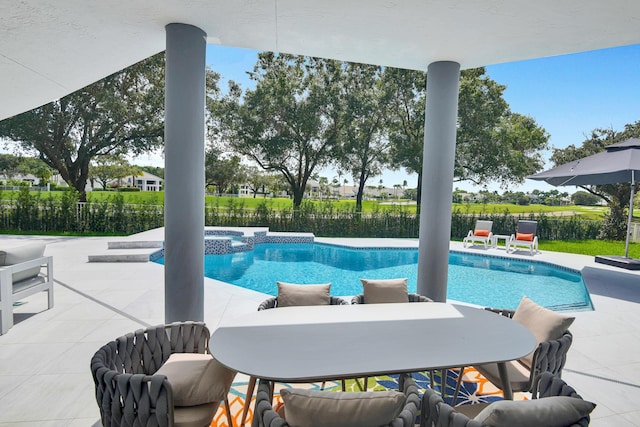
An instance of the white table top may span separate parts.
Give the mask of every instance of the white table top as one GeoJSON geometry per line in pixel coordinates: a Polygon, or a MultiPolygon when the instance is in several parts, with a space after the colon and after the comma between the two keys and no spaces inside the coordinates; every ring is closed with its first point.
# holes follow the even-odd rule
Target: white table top
{"type": "Polygon", "coordinates": [[[517,359],[531,352],[535,345],[534,337],[527,329],[515,321],[491,312],[466,306],[441,303],[401,303],[397,304],[373,304],[365,305],[289,307],[270,309],[249,314],[224,323],[212,334],[210,348],[214,357],[229,368],[256,377],[285,382],[301,382],[367,376],[507,361],[517,359]]]}

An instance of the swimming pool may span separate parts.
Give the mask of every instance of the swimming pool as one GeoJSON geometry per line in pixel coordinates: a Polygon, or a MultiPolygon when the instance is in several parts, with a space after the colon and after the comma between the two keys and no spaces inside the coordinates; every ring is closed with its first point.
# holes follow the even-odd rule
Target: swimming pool
{"type": "MultiPolygon", "coordinates": [[[[276,281],[295,283],[332,283],[331,295],[346,296],[362,293],[360,278],[377,279],[407,277],[410,292],[416,291],[418,249],[355,249],[319,243],[305,244],[280,244],[268,243],[256,245],[253,251],[230,254],[205,256],[205,276],[225,282],[271,295],[277,295],[276,281]]],[[[523,295],[546,307],[556,310],[592,310],[590,298],[579,272],[540,262],[523,261],[457,252],[451,252],[449,258],[449,278],[447,298],[479,305],[515,309],[523,295]]]]}

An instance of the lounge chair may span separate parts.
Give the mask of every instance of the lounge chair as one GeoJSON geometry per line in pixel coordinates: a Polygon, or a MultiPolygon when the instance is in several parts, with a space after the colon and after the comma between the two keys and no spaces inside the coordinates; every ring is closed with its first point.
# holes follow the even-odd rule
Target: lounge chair
{"type": "Polygon", "coordinates": [[[368,425],[399,427],[414,427],[420,402],[417,386],[410,376],[402,374],[399,379],[399,392],[390,391],[364,392],[324,392],[290,389],[281,390],[284,402],[283,409],[276,412],[273,408],[271,402],[271,383],[260,378],[256,406],[257,410],[255,415],[259,421],[256,425],[272,427],[276,426],[283,427],[302,424],[321,426],[368,425]]]}
{"type": "Polygon", "coordinates": [[[537,221],[519,220],[516,233],[511,235],[506,245],[506,253],[511,249],[515,252],[518,246],[529,248],[531,255],[538,251],[538,238],[536,234],[537,230],[537,221]]]}
{"type": "Polygon", "coordinates": [[[228,425],[233,426],[227,395],[236,373],[221,365],[210,355],[209,346],[210,332],[203,322],[177,322],[172,324],[155,326],[119,337],[100,348],[91,359],[91,370],[95,385],[96,398],[103,426],[173,426],[178,427],[209,426],[221,402],[225,403],[228,425]]]}
{"type": "MultiPolygon", "coordinates": [[[[262,302],[258,307],[258,311],[276,308],[286,299],[288,305],[314,305],[320,303],[324,300],[330,305],[349,305],[347,301],[339,297],[329,296],[329,284],[323,285],[300,285],[278,282],[279,297],[271,297],[262,302]],[[306,291],[311,289],[311,292],[306,291]]],[[[245,425],[257,379],[256,377],[250,376],[240,424],[240,427],[245,425]]],[[[342,382],[342,389],[345,390],[346,384],[344,380],[342,382]]],[[[324,389],[324,382],[321,388],[324,389]]]]}
{"type": "Polygon", "coordinates": [[[542,374],[536,379],[535,392],[532,396],[532,400],[512,401],[499,401],[490,403],[463,405],[454,408],[444,402],[442,398],[434,391],[426,388],[422,401],[422,407],[420,427],[482,427],[486,425],[507,425],[511,426],[524,425],[544,426],[553,424],[569,427],[587,427],[590,421],[590,414],[596,405],[590,402],[584,401],[576,391],[560,378],[548,372],[542,374]]]}
{"type": "Polygon", "coordinates": [[[474,245],[477,241],[478,242],[482,243],[486,250],[492,243],[493,234],[491,230],[493,222],[488,220],[477,220],[474,230],[469,230],[468,234],[463,240],[463,245],[465,248],[470,244],[474,245]]]}
{"type": "Polygon", "coordinates": [[[13,304],[33,294],[46,291],[48,296],[48,310],[54,306],[53,294],[53,261],[51,256],[43,256],[46,244],[36,243],[0,251],[0,335],[7,333],[13,325],[13,304]]]}

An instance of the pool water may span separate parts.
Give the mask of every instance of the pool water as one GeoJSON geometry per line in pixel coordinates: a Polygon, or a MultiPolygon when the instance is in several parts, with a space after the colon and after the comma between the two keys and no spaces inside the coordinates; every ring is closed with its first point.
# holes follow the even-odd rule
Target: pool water
{"type": "MultiPolygon", "coordinates": [[[[361,278],[373,279],[408,278],[409,292],[416,292],[418,249],[355,249],[316,243],[312,244],[260,244],[255,246],[253,251],[223,255],[205,255],[205,276],[211,278],[275,296],[277,292],[276,281],[307,284],[332,282],[331,294],[337,296],[348,296],[362,293],[361,278]]],[[[555,310],[592,310],[590,298],[580,273],[541,262],[519,261],[510,259],[455,252],[451,252],[449,258],[448,287],[447,298],[485,306],[515,309],[524,294],[539,304],[555,310]]]]}

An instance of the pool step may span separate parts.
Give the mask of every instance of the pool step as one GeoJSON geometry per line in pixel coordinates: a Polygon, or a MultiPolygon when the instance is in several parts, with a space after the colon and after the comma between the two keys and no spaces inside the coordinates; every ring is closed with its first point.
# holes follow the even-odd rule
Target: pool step
{"type": "Polygon", "coordinates": [[[117,249],[110,249],[107,253],[92,255],[88,255],[88,262],[148,262],[151,254],[157,251],[157,248],[147,248],[147,250],[117,249]]]}
{"type": "Polygon", "coordinates": [[[131,240],[129,241],[111,241],[107,243],[107,250],[103,253],[88,255],[88,261],[93,263],[100,262],[146,262],[150,261],[150,256],[163,248],[163,241],[137,241],[131,240]]]}
{"type": "Polygon", "coordinates": [[[229,236],[217,235],[206,235],[204,240],[205,246],[205,254],[210,255],[216,255],[234,253],[248,251],[252,249],[252,245],[238,240],[236,240],[229,236]]]}
{"type": "Polygon", "coordinates": [[[163,248],[163,241],[117,241],[115,242],[108,242],[108,249],[128,249],[151,248],[163,248]]]}

